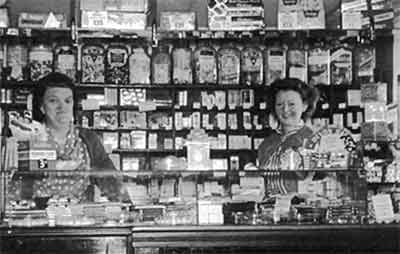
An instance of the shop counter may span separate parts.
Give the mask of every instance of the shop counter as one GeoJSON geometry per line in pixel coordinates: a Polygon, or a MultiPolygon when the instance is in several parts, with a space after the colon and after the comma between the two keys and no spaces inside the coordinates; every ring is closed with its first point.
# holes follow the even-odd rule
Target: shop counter
{"type": "Polygon", "coordinates": [[[329,253],[385,253],[396,254],[400,253],[400,224],[388,224],[386,225],[293,225],[239,226],[134,226],[108,227],[49,227],[27,228],[9,228],[4,226],[0,228],[1,244],[1,254],[28,253],[163,253],[193,253],[196,249],[200,253],[265,253],[266,249],[270,253],[329,253]]]}

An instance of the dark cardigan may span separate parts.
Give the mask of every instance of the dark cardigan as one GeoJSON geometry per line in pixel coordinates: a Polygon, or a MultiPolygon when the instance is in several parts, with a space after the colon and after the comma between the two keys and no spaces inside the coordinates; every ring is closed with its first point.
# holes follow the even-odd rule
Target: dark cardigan
{"type": "Polygon", "coordinates": [[[90,130],[84,128],[80,128],[79,130],[79,134],[83,142],[86,144],[90,158],[91,163],[90,164],[91,168],[95,170],[115,170],[114,164],[113,163],[105,151],[104,147],[96,133],[90,130]]]}
{"type": "MultiPolygon", "coordinates": [[[[86,144],[91,161],[90,165],[92,170],[116,170],[113,163],[105,151],[104,147],[96,133],[87,129],[81,128],[79,130],[79,134],[83,142],[86,144]]],[[[121,201],[127,198],[123,196],[122,183],[122,177],[116,174],[116,175],[99,176],[95,176],[91,177],[91,182],[99,187],[104,194],[112,201],[121,201]]]]}

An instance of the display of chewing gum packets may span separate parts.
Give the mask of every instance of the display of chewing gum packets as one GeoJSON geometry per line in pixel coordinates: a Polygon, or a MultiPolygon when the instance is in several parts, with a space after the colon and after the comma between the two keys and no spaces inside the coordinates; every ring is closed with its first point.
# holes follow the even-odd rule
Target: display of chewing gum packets
{"type": "Polygon", "coordinates": [[[210,30],[250,30],[259,29],[263,28],[264,24],[264,11],[263,4],[261,0],[208,0],[208,24],[210,30]]]}
{"type": "Polygon", "coordinates": [[[373,82],[374,76],[374,72],[376,65],[376,59],[375,48],[371,46],[361,45],[355,49],[354,54],[354,72],[356,76],[355,78],[361,82],[364,83],[373,82]]]}
{"type": "Polygon", "coordinates": [[[188,31],[195,30],[195,13],[193,12],[161,12],[160,23],[160,28],[161,30],[172,31],[188,31]]]}
{"type": "Polygon", "coordinates": [[[352,73],[352,51],[346,48],[342,47],[341,47],[334,50],[331,50],[330,64],[331,78],[331,84],[334,85],[351,85],[353,80],[352,73]]]}
{"type": "Polygon", "coordinates": [[[370,15],[373,15],[374,22],[376,27],[376,29],[389,28],[393,25],[393,19],[392,0],[371,0],[371,9],[372,13],[368,11],[368,0],[342,0],[341,4],[342,20],[342,29],[360,29],[365,28],[370,26],[370,15]]]}
{"type": "Polygon", "coordinates": [[[57,155],[55,146],[52,143],[43,141],[18,141],[18,165],[19,169],[24,171],[46,169],[56,169],[56,163],[57,155]]]}
{"type": "Polygon", "coordinates": [[[366,11],[362,11],[362,17],[364,22],[362,22],[362,28],[367,28],[371,26],[371,22],[366,22],[366,20],[370,21],[370,17],[372,16],[372,20],[374,24],[373,24],[375,29],[393,29],[394,13],[393,9],[389,9],[387,10],[378,10],[366,11]]]}
{"type": "Polygon", "coordinates": [[[361,84],[361,102],[364,103],[386,103],[387,101],[387,84],[378,82],[379,83],[373,83],[361,84]]]}

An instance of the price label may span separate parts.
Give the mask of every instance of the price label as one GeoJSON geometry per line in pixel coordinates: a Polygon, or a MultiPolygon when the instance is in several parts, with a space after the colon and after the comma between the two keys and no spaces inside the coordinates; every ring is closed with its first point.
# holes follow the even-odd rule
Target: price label
{"type": "Polygon", "coordinates": [[[225,177],[226,176],[226,172],[216,171],[214,172],[213,173],[213,177],[225,177]]]}
{"type": "Polygon", "coordinates": [[[38,160],[38,167],[39,169],[43,169],[48,168],[48,163],[47,159],[42,159],[38,160]]]}
{"type": "Polygon", "coordinates": [[[87,19],[87,23],[83,21],[85,21],[85,19],[83,19],[82,26],[85,27],[85,26],[91,28],[103,28],[107,26],[107,12],[105,11],[86,11],[85,14],[87,19]]]}

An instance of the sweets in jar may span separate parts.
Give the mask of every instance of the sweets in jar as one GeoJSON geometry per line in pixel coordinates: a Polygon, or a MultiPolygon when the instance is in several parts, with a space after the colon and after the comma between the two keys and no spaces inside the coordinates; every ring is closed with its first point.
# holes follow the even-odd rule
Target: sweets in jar
{"type": "Polygon", "coordinates": [[[117,84],[127,84],[129,76],[128,71],[128,64],[129,50],[125,45],[121,44],[110,44],[107,50],[106,57],[106,69],[105,76],[106,83],[117,84]]]}
{"type": "Polygon", "coordinates": [[[133,47],[131,55],[129,57],[129,83],[132,84],[138,83],[139,84],[150,84],[151,63],[151,59],[144,47],[133,47]]]}
{"type": "Polygon", "coordinates": [[[40,79],[48,74],[52,72],[53,60],[53,55],[52,48],[47,45],[41,44],[31,48],[29,52],[29,66],[30,76],[32,81],[36,81],[40,79]]]}
{"type": "Polygon", "coordinates": [[[195,81],[197,83],[202,84],[209,83],[213,84],[217,83],[217,53],[212,46],[208,45],[204,45],[197,48],[194,54],[195,81]]]}
{"type": "Polygon", "coordinates": [[[218,83],[223,85],[232,84],[239,84],[240,76],[240,54],[239,50],[235,47],[231,45],[227,45],[218,50],[218,83]]]}
{"type": "Polygon", "coordinates": [[[99,44],[87,44],[82,47],[81,69],[82,73],[82,78],[81,76],[82,83],[104,83],[105,79],[105,50],[103,46],[99,44]]]}

